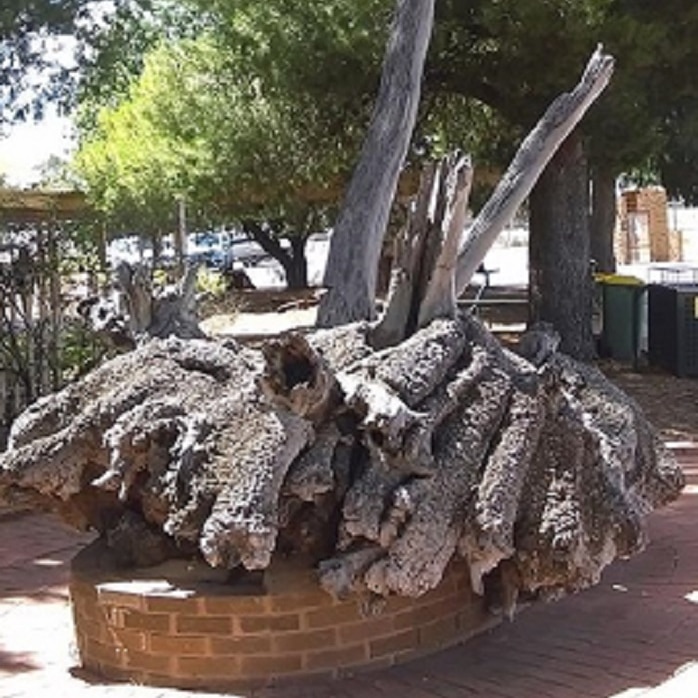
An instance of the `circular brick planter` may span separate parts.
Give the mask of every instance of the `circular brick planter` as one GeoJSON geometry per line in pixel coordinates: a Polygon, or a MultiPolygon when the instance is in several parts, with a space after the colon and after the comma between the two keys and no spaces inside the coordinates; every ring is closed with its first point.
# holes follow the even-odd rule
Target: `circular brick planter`
{"type": "Polygon", "coordinates": [[[153,685],[187,688],[212,688],[253,685],[286,678],[321,674],[337,676],[407,660],[461,641],[490,624],[481,599],[471,592],[466,565],[452,566],[440,586],[419,599],[391,598],[370,611],[359,597],[337,602],[319,588],[309,567],[286,561],[275,564],[253,583],[228,584],[210,579],[216,572],[201,564],[173,560],[159,567],[126,572],[114,569],[99,540],[83,550],[73,561],[70,587],[79,653],[84,667],[107,678],[153,685]]]}

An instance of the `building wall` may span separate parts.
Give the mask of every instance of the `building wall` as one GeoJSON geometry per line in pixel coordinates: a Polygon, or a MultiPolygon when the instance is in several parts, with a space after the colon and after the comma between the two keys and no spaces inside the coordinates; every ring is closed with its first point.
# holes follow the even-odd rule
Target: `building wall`
{"type": "Polygon", "coordinates": [[[670,229],[668,210],[668,202],[666,192],[662,187],[654,186],[624,191],[618,199],[618,222],[614,243],[615,252],[618,262],[623,264],[678,261],[682,260],[682,238],[678,231],[670,229]]]}

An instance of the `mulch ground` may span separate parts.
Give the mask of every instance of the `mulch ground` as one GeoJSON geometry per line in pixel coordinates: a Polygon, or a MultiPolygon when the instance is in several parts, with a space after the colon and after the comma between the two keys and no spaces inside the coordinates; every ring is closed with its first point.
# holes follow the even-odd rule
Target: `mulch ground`
{"type": "Polygon", "coordinates": [[[608,361],[599,362],[600,369],[614,382],[639,403],[650,420],[659,431],[662,437],[669,441],[698,441],[698,378],[679,378],[660,369],[648,366],[635,371],[631,366],[608,361]]]}

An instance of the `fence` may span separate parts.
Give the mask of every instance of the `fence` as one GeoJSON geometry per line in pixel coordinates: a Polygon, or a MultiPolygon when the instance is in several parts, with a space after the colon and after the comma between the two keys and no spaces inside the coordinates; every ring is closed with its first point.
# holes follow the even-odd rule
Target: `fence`
{"type": "Polygon", "coordinates": [[[70,246],[65,230],[79,219],[86,206],[79,194],[71,193],[23,192],[0,189],[0,449],[4,448],[7,433],[12,422],[21,411],[39,397],[59,388],[100,348],[68,314],[64,281],[70,246]]]}

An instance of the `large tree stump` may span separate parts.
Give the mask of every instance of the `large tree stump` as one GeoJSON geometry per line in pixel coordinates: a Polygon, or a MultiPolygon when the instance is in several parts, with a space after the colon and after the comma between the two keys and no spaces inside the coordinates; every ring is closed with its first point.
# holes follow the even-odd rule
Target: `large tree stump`
{"type": "Polygon", "coordinates": [[[264,570],[275,554],[310,551],[318,565],[318,582],[337,597],[362,588],[376,594],[418,596],[435,587],[454,556],[468,560],[474,589],[481,591],[493,574],[507,580],[508,611],[518,591],[549,596],[594,584],[607,563],[640,550],[646,543],[646,513],[679,495],[682,474],[635,404],[594,369],[555,352],[556,340],[543,327],[521,344],[524,357],[506,350],[470,315],[434,321],[397,346],[374,350],[367,327],[360,325],[280,337],[259,350],[207,340],[153,339],[105,364],[79,382],[33,405],[13,426],[8,450],[0,456],[0,500],[26,500],[36,507],[57,511],[76,524],[95,528],[122,553],[119,559],[148,562],[141,540],[147,530],[154,563],[169,555],[202,556],[211,566],[264,570]]]}

